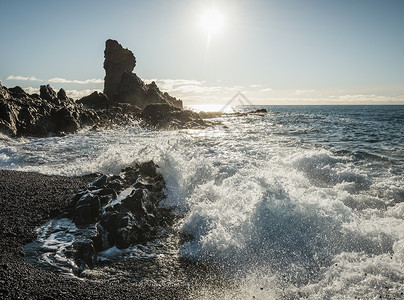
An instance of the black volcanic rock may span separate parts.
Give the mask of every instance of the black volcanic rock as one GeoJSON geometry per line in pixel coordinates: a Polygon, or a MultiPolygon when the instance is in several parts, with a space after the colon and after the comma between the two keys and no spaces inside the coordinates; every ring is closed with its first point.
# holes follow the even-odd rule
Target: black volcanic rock
{"type": "Polygon", "coordinates": [[[104,53],[105,60],[104,61],[104,67],[106,74],[104,81],[104,92],[109,98],[113,99],[120,93],[118,88],[121,82],[123,74],[132,72],[136,64],[136,59],[131,51],[122,47],[117,41],[111,39],[106,41],[106,47],[104,53]]]}
{"type": "Polygon", "coordinates": [[[68,97],[65,90],[61,89],[56,93],[49,84],[40,86],[40,94],[29,95],[20,86],[8,89],[0,84],[0,132],[13,136],[29,136],[44,137],[52,135],[62,135],[66,133],[73,133],[86,126],[92,126],[93,128],[106,127],[113,125],[126,125],[143,118],[145,125],[160,129],[188,128],[206,126],[205,122],[200,118],[198,114],[191,111],[183,110],[181,101],[160,90],[154,81],[146,85],[136,74],[132,72],[136,64],[136,59],[131,51],[122,47],[117,41],[107,39],[106,43],[104,67],[106,71],[104,86],[104,93],[95,92],[76,101],[68,97]]]}
{"type": "MultiPolygon", "coordinates": [[[[157,230],[171,222],[172,216],[168,210],[159,207],[159,203],[164,198],[165,182],[163,177],[157,170],[158,166],[152,161],[136,164],[122,170],[121,176],[112,176],[102,175],[88,185],[85,190],[79,190],[72,198],[72,207],[71,216],[77,225],[92,226],[97,229],[97,233],[92,240],[102,237],[104,239],[96,242],[98,250],[104,250],[113,246],[124,248],[134,244],[142,243],[154,238],[157,230]],[[132,189],[131,193],[118,201],[117,196],[125,188],[132,189]],[[102,197],[106,197],[106,201],[101,201],[102,197]]],[[[93,251],[84,251],[84,258],[80,254],[76,257],[90,263],[93,251]]],[[[86,250],[91,249],[91,245],[86,245],[86,250]]]]}
{"type": "Polygon", "coordinates": [[[94,242],[90,239],[84,239],[86,240],[75,242],[73,243],[73,247],[76,251],[75,259],[76,263],[79,267],[78,273],[84,269],[87,268],[93,269],[95,265],[97,260],[97,257],[94,245],[94,242]]]}
{"type": "Polygon", "coordinates": [[[153,125],[157,124],[159,121],[169,117],[170,116],[180,112],[182,110],[178,108],[171,106],[167,104],[152,104],[150,105],[149,105],[143,110],[142,115],[143,119],[153,125]]]}
{"type": "Polygon", "coordinates": [[[52,89],[50,85],[49,84],[47,85],[41,85],[40,88],[40,97],[45,100],[46,100],[55,104],[58,104],[58,98],[56,92],[52,89]]]}
{"type": "Polygon", "coordinates": [[[263,113],[267,113],[268,112],[267,109],[258,109],[249,113],[253,113],[258,114],[263,113]]]}
{"type": "Polygon", "coordinates": [[[57,98],[62,101],[68,100],[68,98],[64,89],[62,88],[58,91],[57,96],[57,98]]]}
{"type": "Polygon", "coordinates": [[[104,68],[106,72],[104,83],[104,92],[109,99],[119,102],[129,103],[143,109],[149,104],[154,104],[158,103],[167,104],[181,108],[182,108],[182,101],[170,96],[166,93],[162,93],[154,82],[148,85],[143,82],[137,75],[132,72],[136,64],[136,58],[130,50],[124,48],[115,40],[107,40],[104,55],[104,68]]]}
{"type": "Polygon", "coordinates": [[[97,219],[99,215],[101,206],[99,197],[90,193],[83,195],[78,201],[76,205],[75,212],[75,222],[78,224],[85,224],[94,223],[97,219]]]}
{"type": "Polygon", "coordinates": [[[27,97],[28,96],[26,92],[19,86],[16,86],[16,87],[8,89],[12,96],[19,99],[23,99],[27,97]]]}
{"type": "Polygon", "coordinates": [[[81,128],[88,126],[93,126],[106,127],[113,124],[124,125],[130,123],[139,116],[140,112],[136,107],[132,105],[112,102],[102,93],[94,93],[76,102],[72,99],[66,96],[66,92],[62,89],[57,93],[48,85],[41,86],[40,91],[40,95],[35,94],[31,95],[27,94],[22,88],[16,87],[8,89],[0,84],[0,132],[12,136],[26,136],[45,137],[51,135],[62,135],[66,133],[74,133],[81,128]]]}
{"type": "Polygon", "coordinates": [[[158,129],[167,128],[184,128],[203,127],[207,125],[203,120],[198,113],[188,110],[182,110],[179,108],[166,104],[150,104],[144,108],[141,116],[148,126],[154,127],[158,129]]]}
{"type": "Polygon", "coordinates": [[[62,88],[57,94],[49,85],[43,85],[40,89],[40,96],[36,95],[29,95],[22,89],[18,87],[8,89],[0,85],[0,131],[11,136],[33,136],[42,137],[50,135],[58,135],[63,132],[68,133],[76,132],[80,128],[86,125],[91,125],[101,120],[94,111],[83,107],[76,104],[73,99],[67,97],[65,92],[62,88]]]}
{"type": "Polygon", "coordinates": [[[96,91],[95,92],[76,101],[77,103],[82,104],[89,106],[96,107],[103,107],[111,105],[112,103],[104,93],[100,93],[96,91]]]}
{"type": "Polygon", "coordinates": [[[6,88],[2,86],[1,81],[0,84],[0,99],[9,99],[11,97],[10,94],[9,90],[6,88]]]}
{"type": "Polygon", "coordinates": [[[17,128],[17,124],[18,112],[12,104],[8,103],[2,99],[0,99],[0,129],[3,133],[14,136],[17,135],[18,130],[17,128]]]}
{"type": "MultiPolygon", "coordinates": [[[[4,170],[0,170],[0,299],[8,300],[15,299],[58,299],[62,300],[73,299],[77,300],[100,299],[110,300],[121,299],[189,299],[191,292],[204,287],[205,281],[199,277],[202,273],[196,264],[173,263],[167,259],[156,258],[156,262],[161,268],[145,273],[151,266],[150,260],[126,260],[122,262],[111,262],[107,270],[116,271],[115,281],[110,277],[104,277],[81,279],[66,276],[33,266],[27,263],[27,253],[22,252],[26,244],[36,240],[35,228],[40,226],[56,216],[55,211],[63,212],[70,201],[72,193],[90,181],[92,177],[75,177],[49,176],[38,173],[32,173],[4,170]],[[153,284],[149,277],[143,274],[153,274],[154,278],[168,278],[163,283],[157,279],[153,284]],[[133,274],[133,280],[128,280],[118,274],[133,274]]],[[[77,260],[81,260],[90,267],[93,262],[93,252],[90,241],[87,246],[81,244],[74,245],[78,251],[77,260]]],[[[93,246],[97,252],[97,244],[94,240],[93,246]]]]}
{"type": "Polygon", "coordinates": [[[62,107],[62,108],[52,111],[51,117],[50,120],[54,125],[55,127],[54,131],[59,132],[63,131],[68,132],[76,132],[79,128],[80,126],[78,118],[78,113],[75,111],[66,107],[62,107]]]}

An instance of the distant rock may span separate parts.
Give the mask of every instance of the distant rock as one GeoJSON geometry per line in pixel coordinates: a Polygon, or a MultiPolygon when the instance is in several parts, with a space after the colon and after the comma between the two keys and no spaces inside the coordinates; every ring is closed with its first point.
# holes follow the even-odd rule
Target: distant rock
{"type": "Polygon", "coordinates": [[[130,50],[124,48],[115,40],[107,40],[104,55],[104,68],[106,72],[104,83],[104,92],[108,98],[114,101],[129,103],[137,106],[142,109],[151,104],[158,104],[156,103],[167,104],[181,108],[183,108],[182,101],[175,98],[166,93],[161,92],[155,83],[145,84],[136,74],[132,73],[133,70],[136,65],[136,58],[130,50]]]}
{"type": "Polygon", "coordinates": [[[219,117],[221,117],[226,114],[222,112],[208,112],[200,111],[199,114],[202,119],[221,118],[219,117]]]}
{"type": "Polygon", "coordinates": [[[249,112],[251,113],[258,114],[264,114],[268,112],[267,109],[263,109],[265,108],[261,109],[258,109],[254,111],[249,112]]]}

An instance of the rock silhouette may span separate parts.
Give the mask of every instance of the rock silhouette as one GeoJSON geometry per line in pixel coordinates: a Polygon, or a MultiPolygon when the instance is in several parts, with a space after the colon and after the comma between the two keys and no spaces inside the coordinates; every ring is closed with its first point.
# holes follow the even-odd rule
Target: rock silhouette
{"type": "Polygon", "coordinates": [[[161,92],[155,83],[145,84],[137,75],[132,72],[136,65],[136,58],[130,50],[124,48],[115,40],[106,40],[106,47],[104,53],[104,67],[106,74],[104,81],[104,93],[111,99],[118,102],[126,102],[137,106],[142,109],[151,104],[168,104],[183,109],[182,101],[175,98],[166,93],[161,92]]]}
{"type": "Polygon", "coordinates": [[[4,87],[0,84],[0,131],[6,134],[13,136],[29,135],[32,136],[46,136],[50,133],[59,134],[63,132],[74,132],[83,124],[89,124],[97,122],[97,117],[95,113],[76,104],[73,99],[67,97],[63,89],[56,93],[49,85],[40,87],[40,95],[35,94],[29,95],[20,87],[8,89],[4,87]]]}
{"type": "Polygon", "coordinates": [[[116,40],[106,40],[105,57],[104,66],[106,73],[104,85],[104,93],[95,92],[76,101],[68,97],[65,90],[61,89],[57,92],[49,85],[40,85],[40,93],[29,95],[21,87],[7,88],[0,84],[0,132],[12,136],[27,136],[44,137],[54,135],[63,135],[67,133],[74,133],[83,127],[90,126],[99,128],[114,125],[125,125],[130,123],[134,120],[140,120],[145,126],[162,129],[201,127],[207,125],[198,114],[187,110],[183,110],[181,101],[160,90],[154,81],[146,85],[137,75],[132,72],[136,64],[136,58],[130,50],[123,48],[116,40]]]}
{"type": "Polygon", "coordinates": [[[104,81],[104,92],[109,98],[114,99],[119,93],[119,86],[122,80],[123,73],[131,73],[136,65],[136,59],[131,51],[122,47],[117,41],[113,40],[106,40],[106,47],[104,53],[104,67],[106,74],[104,81]]]}
{"type": "MultiPolygon", "coordinates": [[[[67,133],[74,133],[81,128],[88,126],[92,126],[105,127],[114,124],[127,124],[140,116],[140,110],[135,107],[117,103],[113,106],[100,106],[101,102],[93,107],[90,105],[87,106],[66,96],[65,92],[62,88],[57,94],[48,84],[40,87],[40,95],[36,94],[28,95],[22,88],[18,87],[8,89],[0,84],[0,132],[12,136],[27,136],[44,137],[52,135],[63,135],[67,133]]],[[[97,98],[106,99],[101,96],[97,98]]]]}

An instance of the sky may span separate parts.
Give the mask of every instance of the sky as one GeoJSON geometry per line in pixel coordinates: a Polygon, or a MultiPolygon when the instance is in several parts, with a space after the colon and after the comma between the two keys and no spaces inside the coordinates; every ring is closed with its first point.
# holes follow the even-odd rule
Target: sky
{"type": "Polygon", "coordinates": [[[103,67],[105,40],[114,39],[133,52],[137,60],[134,72],[146,82],[156,81],[161,90],[183,100],[185,105],[202,104],[224,104],[240,91],[253,103],[265,105],[358,104],[404,104],[404,0],[215,0],[159,0],[137,1],[122,0],[108,1],[72,0],[68,1],[52,0],[0,0],[1,13],[0,24],[0,82],[7,87],[20,86],[30,93],[38,92],[40,85],[49,84],[56,90],[63,87],[70,96],[77,99],[94,91],[102,91],[105,72],[103,67]]]}

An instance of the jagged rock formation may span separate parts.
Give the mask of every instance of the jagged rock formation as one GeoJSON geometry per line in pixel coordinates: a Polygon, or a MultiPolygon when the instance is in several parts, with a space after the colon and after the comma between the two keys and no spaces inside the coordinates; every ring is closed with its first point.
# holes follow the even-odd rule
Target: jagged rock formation
{"type": "Polygon", "coordinates": [[[151,104],[146,106],[141,115],[142,118],[147,125],[158,129],[179,128],[189,128],[202,127],[206,125],[204,121],[201,118],[198,113],[188,110],[182,110],[179,108],[166,104],[151,104]]]}
{"type": "Polygon", "coordinates": [[[104,67],[106,71],[104,87],[104,93],[95,92],[77,101],[67,97],[65,90],[61,89],[56,93],[50,85],[41,85],[39,94],[28,95],[21,87],[7,88],[0,85],[0,132],[13,136],[30,136],[43,137],[51,135],[60,135],[66,133],[73,133],[86,126],[92,126],[103,127],[115,124],[119,125],[128,124],[136,119],[143,119],[145,125],[160,129],[167,128],[183,128],[202,127],[206,124],[197,113],[182,109],[182,101],[175,98],[166,93],[161,92],[155,83],[146,84],[132,72],[136,64],[136,60],[132,52],[123,48],[116,40],[107,40],[106,43],[104,67]]]}
{"type": "Polygon", "coordinates": [[[159,207],[159,203],[164,197],[165,182],[162,176],[157,170],[158,166],[152,161],[136,164],[122,170],[119,176],[101,175],[84,189],[74,194],[72,199],[70,216],[78,226],[91,229],[84,238],[78,239],[74,245],[75,259],[80,271],[88,267],[92,268],[96,262],[97,252],[115,246],[121,249],[137,244],[146,242],[155,238],[160,229],[171,224],[173,216],[168,209],[159,207]],[[121,191],[131,189],[132,191],[122,196],[121,191]]]}
{"type": "Polygon", "coordinates": [[[104,93],[112,99],[119,93],[119,86],[122,79],[122,75],[126,72],[127,73],[131,73],[136,65],[136,59],[131,51],[122,47],[117,41],[113,40],[106,40],[106,47],[104,53],[104,67],[106,74],[104,81],[104,93]]]}
{"type": "Polygon", "coordinates": [[[62,88],[57,94],[49,85],[40,87],[40,95],[34,94],[29,96],[22,88],[18,87],[7,89],[0,84],[0,132],[13,136],[29,135],[34,136],[45,136],[50,133],[73,132],[77,131],[83,123],[95,123],[97,120],[97,115],[91,111],[82,109],[76,105],[73,99],[66,97],[65,91],[62,88]]]}
{"type": "MultiPolygon", "coordinates": [[[[0,132],[12,136],[26,136],[45,137],[51,135],[62,135],[66,133],[73,133],[86,126],[108,126],[114,124],[127,124],[139,116],[140,112],[136,107],[123,104],[116,104],[108,106],[100,106],[101,102],[97,101],[96,110],[90,106],[86,106],[66,96],[65,90],[61,89],[57,93],[48,85],[44,85],[40,87],[40,95],[36,94],[29,95],[20,87],[16,87],[8,89],[0,84],[0,132]]],[[[93,94],[81,101],[88,102],[106,98],[101,95],[93,94]]]]}
{"type": "Polygon", "coordinates": [[[114,104],[104,93],[100,93],[95,91],[95,92],[76,101],[76,103],[82,104],[91,107],[95,108],[106,107],[112,106],[114,104]]]}
{"type": "Polygon", "coordinates": [[[136,74],[132,73],[133,70],[136,65],[136,58],[130,50],[124,48],[115,40],[106,40],[106,47],[104,53],[104,68],[106,72],[104,83],[104,93],[112,100],[119,102],[126,102],[137,106],[142,109],[151,104],[155,104],[159,103],[164,104],[168,104],[177,107],[182,108],[182,101],[175,98],[166,93],[161,92],[155,83],[145,84],[136,74]]]}

